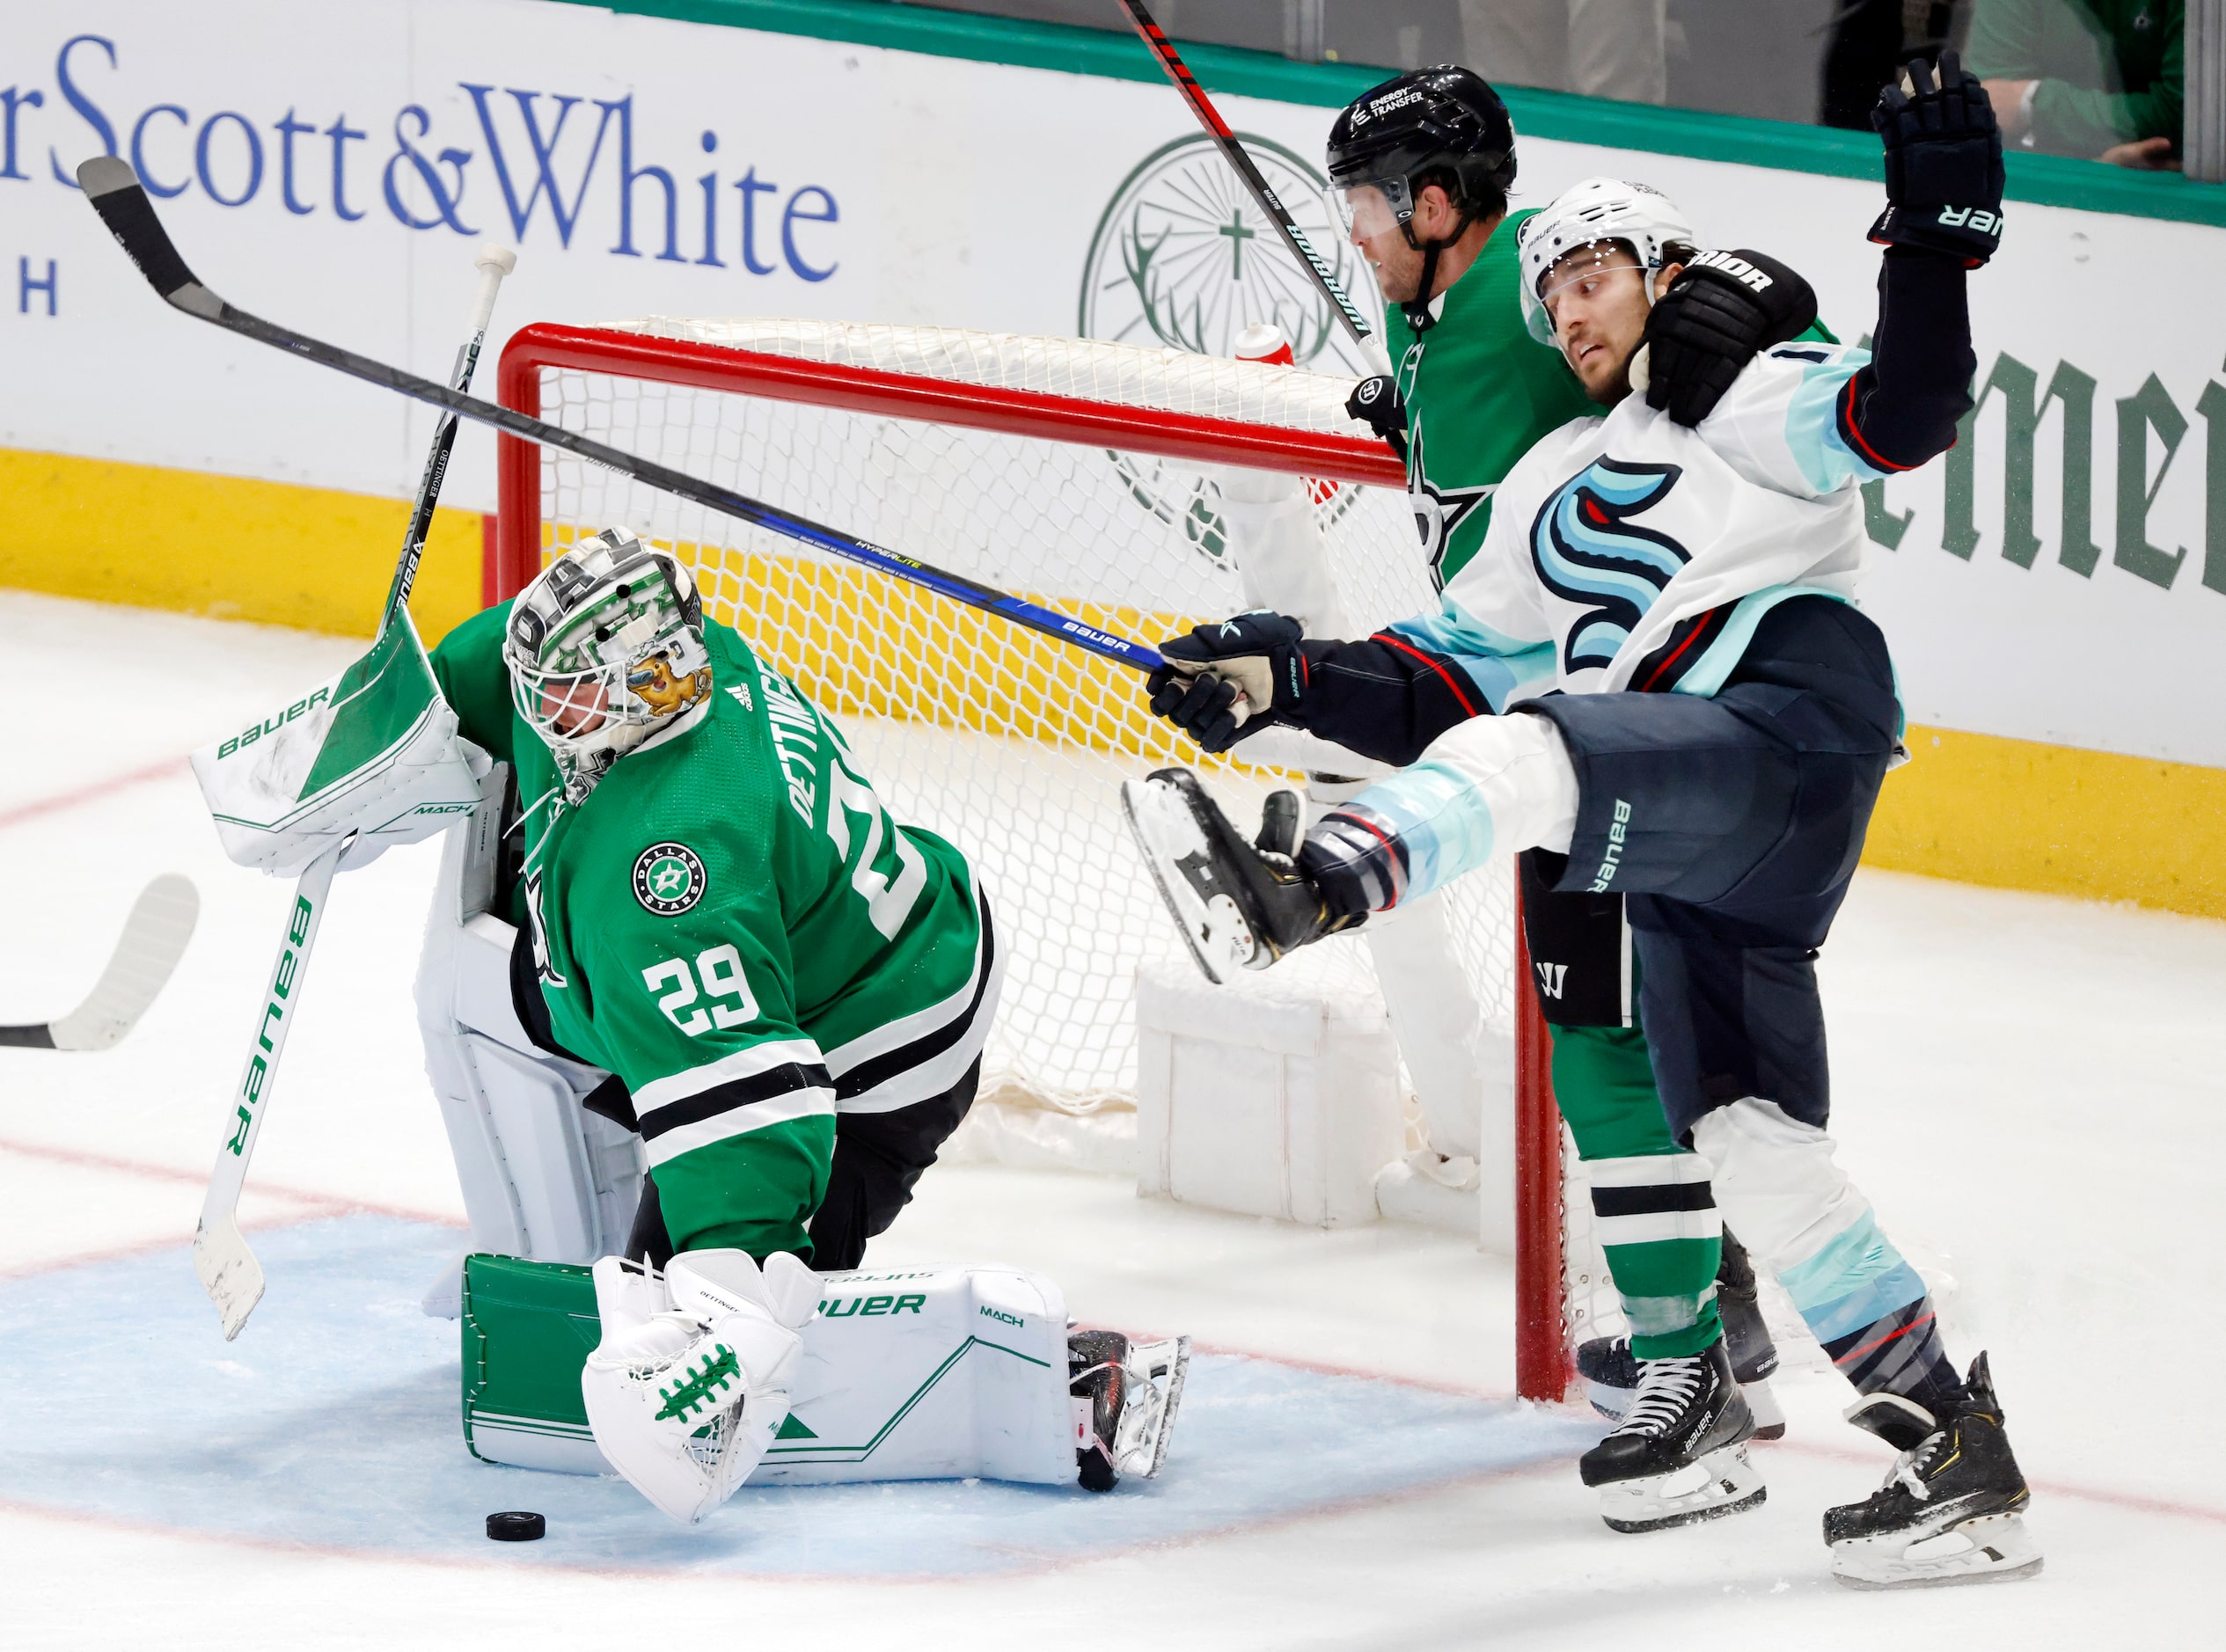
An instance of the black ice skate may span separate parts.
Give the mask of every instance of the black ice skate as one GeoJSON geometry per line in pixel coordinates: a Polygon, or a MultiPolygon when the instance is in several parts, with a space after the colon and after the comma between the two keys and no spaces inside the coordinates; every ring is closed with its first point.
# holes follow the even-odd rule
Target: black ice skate
{"type": "MultiPolygon", "coordinates": [[[[1729,1358],[1755,1422],[1754,1439],[1771,1442],[1785,1435],[1785,1417],[1768,1382],[1780,1359],[1761,1314],[1754,1276],[1744,1248],[1727,1232],[1724,1237],[1724,1260],[1718,1274],[1717,1299],[1729,1358]]],[[[1578,1346],[1576,1359],[1592,1405],[1601,1415],[1619,1421],[1629,1411],[1638,1380],[1639,1365],[1627,1337],[1591,1339],[1578,1346]]]]}
{"type": "Polygon", "coordinates": [[[1293,811],[1272,799],[1261,847],[1247,843],[1189,770],[1169,767],[1122,785],[1123,811],[1151,874],[1195,961],[1211,982],[1226,984],[1238,969],[1264,969],[1297,947],[1358,923],[1358,917],[1330,913],[1317,886],[1297,866],[1293,811]]]}
{"type": "Polygon", "coordinates": [[[1079,1483],[1093,1492],[1111,1491],[1122,1477],[1154,1478],[1163,1466],[1191,1353],[1189,1336],[1138,1344],[1117,1332],[1095,1330],[1069,1333],[1070,1386],[1075,1425],[1079,1483]]]}
{"type": "Polygon", "coordinates": [[[1908,1400],[1885,1394],[1868,1396],[1848,1412],[1849,1420],[1879,1436],[1901,1452],[1882,1488],[1864,1502],[1829,1509],[1822,1520],[1835,1578],[1851,1588],[1872,1590],[2008,1581],[2036,1575],[2044,1559],[2024,1528],[2021,1515],[2031,1496],[2007,1441],[2003,1412],[1991,1386],[1988,1357],[1982,1351],[1969,1369],[1966,1404],[1938,1419],[1908,1400]]]}
{"type": "Polygon", "coordinates": [[[1638,1362],[1638,1378],[1629,1411],[1622,1422],[1579,1461],[1583,1483],[1601,1489],[1601,1517],[1611,1529],[1625,1532],[1650,1531],[1716,1518],[1761,1505],[1767,1494],[1759,1474],[1748,1462],[1745,1444],[1755,1428],[1722,1341],[1696,1356],[1638,1362]]]}

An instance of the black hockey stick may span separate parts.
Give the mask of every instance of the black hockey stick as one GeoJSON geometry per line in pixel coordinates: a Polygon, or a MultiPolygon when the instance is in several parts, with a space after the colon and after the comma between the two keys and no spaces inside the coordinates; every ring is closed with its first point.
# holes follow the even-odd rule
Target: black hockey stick
{"type": "Polygon", "coordinates": [[[165,984],[193,933],[198,912],[198,897],[193,883],[180,875],[167,874],[150,881],[135,903],[111,958],[88,997],[70,1012],[44,1023],[0,1027],[0,1046],[73,1051],[106,1050],[119,1042],[135,1026],[165,984]]]}
{"type": "Polygon", "coordinates": [[[1380,355],[1380,345],[1372,347],[1374,331],[1345,293],[1329,265],[1311,245],[1197,81],[1193,74],[1140,0],[1121,0],[1131,21],[1252,196],[1329,301],[1364,355],[1380,355]]]}
{"type": "Polygon", "coordinates": [[[1139,670],[1157,670],[1163,662],[1156,651],[972,580],[937,568],[520,413],[491,404],[253,316],[229,304],[197,281],[175,248],[128,164],[111,156],[84,162],[77,171],[79,184],[117,239],[165,302],[196,318],[528,441],[560,450],[720,513],[901,579],[1139,670]]]}

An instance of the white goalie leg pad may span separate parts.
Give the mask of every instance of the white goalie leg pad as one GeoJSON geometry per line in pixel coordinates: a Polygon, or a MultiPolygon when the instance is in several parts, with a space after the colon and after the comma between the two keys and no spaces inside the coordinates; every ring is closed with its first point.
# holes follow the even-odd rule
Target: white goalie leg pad
{"type": "Polygon", "coordinates": [[[1005,1268],[954,1266],[917,1269],[863,1270],[824,1275],[818,1312],[802,1329],[803,1352],[791,1394],[791,1419],[751,1478],[753,1485],[979,1477],[1043,1484],[1071,1483],[1076,1475],[1063,1297],[1052,1280],[1005,1268]]]}
{"type": "Polygon", "coordinates": [[[696,1524],[729,1498],[754,1469],[786,1420],[802,1345],[797,1328],[810,1319],[821,1294],[818,1278],[794,1255],[775,1254],[762,1269],[744,1251],[711,1248],[675,1256],[663,1282],[670,1306],[640,1317],[656,1299],[620,1258],[604,1258],[594,1268],[603,1336],[582,1369],[582,1391],[591,1433],[606,1459],[661,1511],[685,1524],[696,1524]]]}
{"type": "Polygon", "coordinates": [[[1578,804],[1578,787],[1574,768],[1557,727],[1542,717],[1519,712],[1505,715],[1475,717],[1455,726],[1430,743],[1417,766],[1432,766],[1457,776],[1470,788],[1468,804],[1488,811],[1493,852],[1505,854],[1534,846],[1565,853],[1572,837],[1578,804]]]}
{"type": "Polygon", "coordinates": [[[1749,1461],[1744,1443],[1722,1448],[1669,1473],[1612,1483],[1599,1488],[1602,1520],[1613,1530],[1629,1534],[1659,1530],[1717,1518],[1761,1505],[1768,1495],[1761,1475],[1749,1461]]]}
{"type": "MultiPolygon", "coordinates": [[[[639,1140],[622,1126],[582,1110],[579,1101],[606,1076],[597,1069],[553,1057],[531,1045],[511,1005],[509,968],[514,928],[484,910],[492,895],[494,847],[503,777],[499,767],[467,828],[450,836],[428,917],[415,992],[428,1071],[448,1131],[471,1230],[469,1250],[583,1264],[622,1248],[641,1194],[644,1162],[639,1140]]],[[[460,1258],[427,1291],[426,1312],[452,1319],[459,1311],[460,1258]]]]}

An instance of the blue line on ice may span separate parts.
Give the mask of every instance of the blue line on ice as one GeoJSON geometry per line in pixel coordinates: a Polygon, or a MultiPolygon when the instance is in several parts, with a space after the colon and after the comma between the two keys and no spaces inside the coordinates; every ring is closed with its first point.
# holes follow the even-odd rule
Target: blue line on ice
{"type": "Polygon", "coordinates": [[[1371,1378],[1316,1373],[1260,1359],[1201,1356],[1195,1362],[1164,1476],[1099,1497],[1076,1488],[941,1482],[745,1489],[699,1528],[671,1524],[621,1482],[488,1466],[469,1457],[460,1436],[457,1327],[421,1316],[417,1297],[458,1242],[452,1228],[359,1215],[257,1233],[270,1290],[239,1341],[226,1346],[183,1250],[91,1263],[0,1283],[0,1498],[121,1521],[284,1544],[488,1563],[857,1576],[989,1575],[1191,1536],[1576,1452],[1598,1433],[1572,1417],[1371,1378]],[[486,1513],[516,1507],[543,1511],[550,1535],[534,1545],[494,1545],[482,1533],[486,1513]]]}

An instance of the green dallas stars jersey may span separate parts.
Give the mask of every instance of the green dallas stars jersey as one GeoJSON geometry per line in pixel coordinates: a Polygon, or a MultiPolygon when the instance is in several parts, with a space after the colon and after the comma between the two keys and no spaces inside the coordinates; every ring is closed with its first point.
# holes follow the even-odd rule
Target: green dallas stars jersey
{"type": "Polygon", "coordinates": [[[939,837],[891,820],[831,724],[727,626],[705,623],[715,685],[708,702],[619,761],[579,806],[566,806],[552,754],[514,713],[502,649],[509,603],[459,625],[432,655],[435,670],[467,737],[516,766],[524,812],[525,903],[538,976],[557,1043],[626,1085],[674,1246],[810,1253],[805,1228],[825,1190],[838,1111],[886,1111],[948,1092],[978,1059],[995,1000],[996,962],[966,859],[939,837]]]}
{"type": "Polygon", "coordinates": [[[1417,337],[1395,303],[1386,306],[1386,341],[1409,418],[1408,486],[1434,581],[1441,587],[1476,552],[1490,522],[1491,494],[1516,462],[1544,435],[1595,410],[1558,351],[1538,343],[1527,332],[1521,314],[1517,228],[1534,210],[1512,215],[1496,227],[1474,265],[1432,303],[1438,322],[1417,337]]]}

